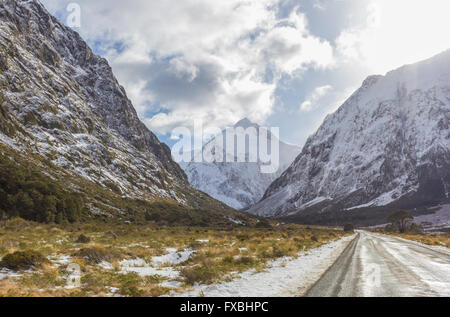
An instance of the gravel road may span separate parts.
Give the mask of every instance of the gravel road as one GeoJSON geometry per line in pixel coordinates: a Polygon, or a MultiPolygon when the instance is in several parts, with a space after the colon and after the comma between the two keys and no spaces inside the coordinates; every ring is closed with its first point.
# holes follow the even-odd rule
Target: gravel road
{"type": "Polygon", "coordinates": [[[362,231],[360,231],[357,238],[351,242],[347,248],[335,263],[307,293],[306,296],[313,297],[403,297],[450,296],[450,251],[443,249],[437,249],[399,238],[362,231]]]}

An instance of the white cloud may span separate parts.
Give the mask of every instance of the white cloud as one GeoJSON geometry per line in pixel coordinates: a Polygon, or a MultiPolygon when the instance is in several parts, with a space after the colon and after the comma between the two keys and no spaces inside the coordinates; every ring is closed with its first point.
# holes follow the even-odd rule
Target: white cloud
{"type": "Polygon", "coordinates": [[[314,89],[314,90],[308,97],[300,106],[300,110],[306,112],[310,111],[319,106],[318,102],[328,93],[334,88],[330,85],[324,85],[326,86],[321,86],[314,89]]]}
{"type": "Polygon", "coordinates": [[[371,0],[367,8],[366,14],[367,18],[363,24],[353,25],[342,32],[336,42],[337,50],[341,62],[359,63],[367,67],[370,72],[382,74],[408,63],[413,63],[430,57],[450,48],[450,38],[447,33],[450,28],[450,20],[447,15],[450,10],[450,0],[430,0],[426,1],[420,0],[371,0]]]}
{"type": "MultiPolygon", "coordinates": [[[[188,0],[178,1],[162,0],[158,1],[134,0],[132,5],[125,1],[113,0],[79,0],[82,10],[82,27],[80,31],[84,38],[96,43],[100,42],[105,49],[107,57],[120,81],[125,87],[139,114],[150,128],[161,133],[167,133],[176,126],[191,126],[193,119],[201,119],[208,125],[223,127],[246,116],[260,123],[272,114],[274,105],[274,95],[281,76],[295,76],[310,68],[325,68],[334,65],[333,49],[330,43],[313,35],[309,30],[306,16],[297,8],[286,18],[279,18],[278,5],[281,0],[188,0]],[[149,113],[158,113],[148,118],[149,113]]],[[[52,11],[63,8],[69,1],[43,0],[52,11]]]]}

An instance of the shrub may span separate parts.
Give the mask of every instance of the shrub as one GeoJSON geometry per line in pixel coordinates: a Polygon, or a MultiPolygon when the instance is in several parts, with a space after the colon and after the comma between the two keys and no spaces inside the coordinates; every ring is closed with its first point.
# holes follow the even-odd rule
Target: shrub
{"type": "Polygon", "coordinates": [[[280,247],[275,246],[274,248],[273,246],[272,257],[275,258],[279,258],[283,257],[287,255],[287,252],[285,250],[278,248],[280,247]]]}
{"type": "Polygon", "coordinates": [[[203,264],[203,265],[196,266],[182,269],[181,271],[181,275],[184,279],[187,284],[192,285],[196,283],[209,284],[213,282],[217,274],[212,266],[203,264]]]}
{"type": "Polygon", "coordinates": [[[14,218],[7,220],[5,225],[5,229],[9,230],[7,231],[19,232],[25,229],[31,225],[26,221],[21,218],[17,217],[14,217],[14,218]]]}
{"type": "Polygon", "coordinates": [[[76,243],[80,243],[85,244],[90,242],[92,240],[89,237],[83,234],[81,234],[76,241],[76,243]]]}
{"type": "Polygon", "coordinates": [[[44,263],[48,261],[41,253],[34,251],[29,250],[29,251],[11,253],[5,256],[0,263],[0,268],[5,268],[13,270],[25,270],[40,267],[44,263]]]}
{"type": "Polygon", "coordinates": [[[242,241],[246,241],[250,240],[250,236],[248,234],[242,233],[240,234],[239,234],[235,237],[239,240],[242,241]]]}
{"type": "Polygon", "coordinates": [[[253,264],[254,260],[253,258],[247,256],[241,257],[234,262],[239,265],[239,264],[244,265],[249,265],[253,264]]]}
{"type": "Polygon", "coordinates": [[[118,257],[118,255],[114,253],[110,252],[103,248],[97,247],[92,247],[88,248],[83,248],[76,252],[75,255],[76,256],[84,258],[89,263],[94,264],[98,264],[104,261],[109,261],[114,258],[118,257]]]}
{"type": "Polygon", "coordinates": [[[391,223],[400,233],[404,233],[408,230],[411,225],[412,221],[414,218],[409,211],[397,211],[395,212],[394,212],[387,218],[387,222],[391,223]]]}
{"type": "Polygon", "coordinates": [[[269,221],[268,221],[264,219],[262,220],[260,220],[255,226],[255,228],[266,229],[272,228],[272,227],[269,221]]]}
{"type": "Polygon", "coordinates": [[[27,220],[45,223],[50,223],[55,222],[59,223],[70,222],[72,223],[80,220],[82,212],[82,197],[78,194],[67,192],[62,185],[42,173],[34,171],[28,167],[19,165],[19,164],[0,154],[0,209],[6,211],[7,217],[20,217],[27,220]]]}
{"type": "Polygon", "coordinates": [[[416,234],[422,234],[424,232],[424,228],[422,226],[415,223],[412,223],[408,231],[411,233],[416,234]]]}
{"type": "Polygon", "coordinates": [[[121,275],[119,279],[120,285],[119,290],[120,288],[120,292],[123,296],[134,297],[141,297],[145,296],[145,292],[141,289],[139,287],[142,282],[142,280],[137,273],[129,273],[127,274],[121,275]]]}
{"type": "Polygon", "coordinates": [[[344,232],[354,232],[354,228],[353,224],[349,223],[348,223],[344,225],[344,232]]]}
{"type": "Polygon", "coordinates": [[[222,259],[222,263],[227,264],[231,264],[235,261],[234,260],[233,256],[229,255],[226,256],[222,259]]]}

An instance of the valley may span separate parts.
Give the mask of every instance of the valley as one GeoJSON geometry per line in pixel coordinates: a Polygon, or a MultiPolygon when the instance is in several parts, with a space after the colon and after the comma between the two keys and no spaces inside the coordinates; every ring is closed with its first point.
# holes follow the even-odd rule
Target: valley
{"type": "MultiPolygon", "coordinates": [[[[14,218],[0,223],[0,269],[0,296],[31,296],[35,297],[62,296],[78,297],[83,296],[122,297],[187,296],[209,295],[207,288],[225,282],[246,283],[244,276],[252,276],[255,281],[260,280],[266,291],[270,291],[274,281],[260,278],[259,273],[278,266],[275,281],[283,277],[289,279],[289,275],[283,274],[282,262],[294,261],[290,274],[301,274],[296,281],[302,280],[302,276],[310,275],[309,284],[315,281],[309,270],[303,272],[296,270],[304,257],[306,261],[303,265],[306,269],[310,263],[306,254],[315,250],[349,235],[340,229],[273,223],[264,228],[250,228],[238,225],[227,228],[218,228],[187,226],[176,226],[170,227],[152,224],[137,225],[133,224],[94,222],[62,225],[40,224],[14,218]],[[41,262],[26,261],[19,257],[10,261],[6,255],[32,250],[42,256],[41,262]],[[77,279],[72,283],[71,278],[77,279]]],[[[280,285],[278,296],[295,291],[299,286],[294,281],[293,290],[280,285]]],[[[326,260],[330,255],[331,248],[317,259],[326,260]]],[[[327,266],[315,268],[317,278],[327,266]]],[[[262,296],[270,296],[278,294],[264,292],[262,287],[262,296]]],[[[246,289],[253,288],[253,283],[247,281],[246,289]]],[[[250,295],[239,292],[238,296],[250,295]]],[[[337,249],[334,256],[341,254],[337,249]]]]}
{"type": "MultiPolygon", "coordinates": [[[[329,115],[315,114],[314,102],[335,89],[330,85],[316,87],[309,97],[302,87],[277,87],[303,78],[296,73],[315,64],[314,59],[283,73],[272,68],[277,63],[252,61],[252,71],[240,69],[241,64],[208,54],[189,61],[175,50],[161,56],[151,50],[138,58],[131,53],[117,65],[119,51],[129,49],[125,39],[105,48],[91,38],[87,40],[50,13],[39,0],[5,0],[0,2],[0,297],[270,297],[449,296],[450,146],[450,50],[358,82],[359,88],[337,105],[329,115]],[[185,115],[173,114],[177,108],[217,124],[218,133],[194,150],[186,151],[195,161],[177,163],[173,151],[165,142],[180,141],[169,129],[186,123],[185,115]],[[299,113],[319,123],[302,148],[280,140],[279,129],[297,139],[299,130],[288,117],[275,122],[291,122],[281,127],[262,127],[281,114],[294,117],[299,113]],[[165,96],[149,93],[152,82],[138,81],[134,76],[150,69],[165,96]],[[124,71],[136,58],[139,63],[131,77],[123,77],[131,87],[127,93],[112,70],[124,71]],[[288,99],[301,107],[294,111],[274,96],[279,90],[296,92],[288,99]],[[247,112],[257,95],[258,111],[247,112]],[[278,168],[266,174],[264,168],[273,164],[278,168]],[[231,108],[217,110],[214,103],[231,108]],[[302,94],[312,100],[299,102],[302,94]],[[261,152],[272,160],[266,161],[259,156],[261,152]],[[234,132],[225,143],[228,130],[234,132]],[[182,90],[181,81],[189,82],[182,90]],[[176,102],[162,102],[174,97],[176,102]],[[260,140],[263,131],[268,139],[260,140]]],[[[269,26],[283,30],[308,24],[294,14],[269,26]]],[[[259,27],[247,30],[245,50],[256,43],[261,54],[269,56],[256,40],[265,33],[259,27]]],[[[309,38],[303,31],[292,38],[309,38]]]]}

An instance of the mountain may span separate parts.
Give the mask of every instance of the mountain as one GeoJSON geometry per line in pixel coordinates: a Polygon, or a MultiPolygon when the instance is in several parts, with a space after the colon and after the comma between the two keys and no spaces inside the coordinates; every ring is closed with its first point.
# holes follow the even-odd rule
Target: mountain
{"type": "MultiPolygon", "coordinates": [[[[244,209],[256,203],[262,198],[264,193],[267,188],[293,161],[300,152],[300,148],[280,141],[270,132],[247,119],[243,119],[234,126],[234,131],[238,138],[247,136],[258,138],[261,129],[264,129],[268,136],[269,141],[273,139],[279,142],[280,162],[278,170],[273,173],[263,173],[261,167],[264,165],[259,158],[250,163],[249,156],[249,147],[247,143],[244,155],[246,162],[238,162],[238,158],[233,149],[225,151],[227,160],[216,160],[212,163],[200,162],[195,161],[187,164],[180,164],[188,176],[191,186],[208,194],[214,198],[236,209],[244,209]]],[[[202,150],[195,153],[194,157],[201,157],[202,153],[217,153],[223,151],[223,147],[217,144],[217,136],[205,144],[202,150]]],[[[222,131],[221,140],[226,140],[226,130],[222,131]]]]}
{"type": "Polygon", "coordinates": [[[13,161],[32,166],[52,178],[65,183],[65,187],[72,191],[84,193],[87,207],[92,213],[115,213],[121,215],[128,213],[143,211],[142,201],[171,203],[178,212],[184,207],[223,211],[231,211],[228,207],[189,187],[185,173],[172,159],[170,149],[156,138],[139,119],[123,87],[119,84],[106,60],[96,55],[77,33],[65,26],[47,12],[38,1],[6,0],[0,3],[0,147],[2,156],[16,157],[13,161]],[[125,204],[127,200],[134,203],[133,208],[125,204]]]}
{"type": "Polygon", "coordinates": [[[306,220],[312,217],[319,220],[328,213],[334,217],[350,219],[348,215],[353,214],[356,218],[358,210],[379,211],[382,206],[413,209],[448,200],[450,187],[450,50],[428,60],[402,67],[383,76],[372,76],[366,79],[361,87],[333,114],[328,116],[315,134],[309,138],[301,153],[283,175],[271,184],[261,201],[250,209],[251,213],[269,217],[279,217],[288,215],[292,218],[306,220]]]}

